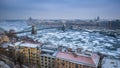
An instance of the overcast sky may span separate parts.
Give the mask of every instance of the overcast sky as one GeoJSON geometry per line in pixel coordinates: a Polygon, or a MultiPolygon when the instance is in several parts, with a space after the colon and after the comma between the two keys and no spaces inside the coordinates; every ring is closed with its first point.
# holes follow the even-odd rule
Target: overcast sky
{"type": "Polygon", "coordinates": [[[98,16],[99,16],[103,19],[120,19],[120,0],[0,0],[0,19],[28,19],[30,17],[38,19],[92,19],[98,16]]]}

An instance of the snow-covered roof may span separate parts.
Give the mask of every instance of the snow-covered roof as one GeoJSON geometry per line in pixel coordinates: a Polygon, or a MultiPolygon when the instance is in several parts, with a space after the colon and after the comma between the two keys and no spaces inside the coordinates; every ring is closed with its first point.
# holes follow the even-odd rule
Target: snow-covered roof
{"type": "Polygon", "coordinates": [[[112,59],[105,57],[102,62],[102,68],[120,68],[120,60],[118,59],[112,59]]]}
{"type": "Polygon", "coordinates": [[[12,44],[8,43],[3,43],[1,46],[1,47],[6,48],[12,44]]]}
{"type": "Polygon", "coordinates": [[[16,43],[9,45],[12,46],[19,46],[30,47],[35,48],[39,46],[41,44],[38,44],[27,42],[22,43],[24,42],[16,42],[16,43]]]}
{"type": "Polygon", "coordinates": [[[20,44],[20,46],[30,47],[35,48],[38,46],[39,46],[39,44],[27,43],[28,42],[20,44]]]}

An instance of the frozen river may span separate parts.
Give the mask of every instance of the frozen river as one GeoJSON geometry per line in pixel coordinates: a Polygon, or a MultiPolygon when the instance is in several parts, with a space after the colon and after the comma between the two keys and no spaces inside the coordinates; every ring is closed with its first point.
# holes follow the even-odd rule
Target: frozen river
{"type": "MultiPolygon", "coordinates": [[[[57,45],[67,46],[71,48],[75,49],[79,47],[83,48],[84,49],[91,50],[95,52],[99,52],[103,54],[112,55],[110,56],[120,57],[120,38],[119,36],[115,38],[116,37],[113,37],[97,33],[93,32],[86,31],[80,30],[82,31],[72,30],[68,30],[64,32],[62,30],[52,29],[44,29],[46,30],[42,30],[38,31],[38,34],[36,35],[31,35],[30,33],[26,33],[20,34],[20,36],[22,35],[26,35],[34,39],[35,40],[37,40],[47,45],[47,44],[54,45],[59,46],[57,45]]],[[[27,27],[30,27],[26,24],[27,23],[22,21],[16,22],[12,22],[14,23],[3,21],[5,22],[1,22],[0,24],[0,28],[1,27],[7,30],[11,29],[15,29],[17,31],[23,30],[27,27]]]]}
{"type": "Polygon", "coordinates": [[[60,30],[54,29],[46,29],[48,30],[43,30],[39,31],[37,35],[34,36],[30,35],[28,36],[43,43],[52,45],[56,45],[56,46],[60,45],[69,47],[75,49],[79,47],[83,48],[84,49],[91,50],[95,52],[99,52],[103,54],[111,55],[112,56],[119,57],[120,55],[120,39],[118,38],[116,38],[104,35],[98,33],[83,31],[78,31],[68,30],[64,32],[60,30]]]}

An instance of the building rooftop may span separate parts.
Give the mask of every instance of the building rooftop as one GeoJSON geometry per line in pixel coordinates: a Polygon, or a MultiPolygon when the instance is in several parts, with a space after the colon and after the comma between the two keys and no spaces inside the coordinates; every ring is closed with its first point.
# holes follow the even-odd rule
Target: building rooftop
{"type": "Polygon", "coordinates": [[[8,48],[8,46],[12,44],[9,43],[3,43],[3,45],[2,43],[0,47],[4,48],[8,48]]]}
{"type": "Polygon", "coordinates": [[[57,53],[57,49],[59,49],[53,45],[44,45],[40,48],[41,50],[41,55],[45,55],[43,56],[47,55],[45,56],[51,56],[55,57],[57,53]],[[51,46],[51,47],[50,48],[50,46],[51,46]]]}
{"type": "Polygon", "coordinates": [[[58,48],[58,46],[54,45],[44,45],[40,48],[45,49],[49,49],[53,50],[58,48]]]}
{"type": "Polygon", "coordinates": [[[35,48],[41,45],[39,44],[38,44],[27,42],[17,42],[15,43],[13,44],[15,45],[9,45],[12,46],[19,46],[28,47],[35,48]]]}
{"type": "Polygon", "coordinates": [[[107,57],[103,58],[102,63],[102,68],[120,68],[120,60],[107,58],[105,58],[107,57]]]}
{"type": "Polygon", "coordinates": [[[62,59],[73,62],[78,64],[89,65],[87,66],[97,67],[98,65],[99,60],[99,56],[96,54],[94,54],[90,57],[80,55],[76,55],[76,57],[73,53],[59,52],[58,53],[56,57],[62,59]]]}
{"type": "Polygon", "coordinates": [[[35,48],[39,46],[39,44],[28,43],[26,42],[27,43],[22,43],[20,46],[30,47],[35,48]]]}

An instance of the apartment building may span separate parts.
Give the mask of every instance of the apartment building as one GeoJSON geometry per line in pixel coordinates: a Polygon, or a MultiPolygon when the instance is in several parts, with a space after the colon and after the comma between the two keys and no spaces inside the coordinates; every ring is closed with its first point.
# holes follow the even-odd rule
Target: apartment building
{"type": "Polygon", "coordinates": [[[53,45],[45,45],[40,48],[41,52],[40,57],[40,64],[41,68],[55,68],[55,64],[56,62],[55,61],[56,57],[55,59],[56,56],[58,47],[53,45]]]}
{"type": "Polygon", "coordinates": [[[71,49],[73,48],[64,47],[66,46],[61,46],[57,47],[53,45],[45,45],[40,48],[41,52],[40,57],[40,64],[41,68],[97,68],[98,66],[99,61],[100,57],[96,54],[92,52],[87,50],[83,51],[82,48],[78,48],[75,50],[71,49]]]}
{"type": "Polygon", "coordinates": [[[48,45],[43,45],[27,42],[17,42],[13,45],[10,46],[13,47],[15,50],[15,55],[18,56],[22,56],[22,57],[24,64],[27,64],[32,66],[37,65],[39,65],[40,68],[97,68],[98,66],[99,61],[100,57],[96,54],[91,51],[85,50],[84,50],[81,48],[79,48],[75,49],[63,46],[58,46],[47,44],[48,45]]]}
{"type": "Polygon", "coordinates": [[[14,47],[15,51],[15,55],[17,60],[18,56],[21,56],[23,60],[23,63],[29,65],[36,65],[40,63],[39,61],[41,60],[39,60],[40,50],[37,48],[42,45],[38,44],[27,42],[22,43],[24,42],[17,42],[13,45],[10,46],[13,47],[14,47]]]}
{"type": "Polygon", "coordinates": [[[75,50],[73,50],[70,48],[61,48],[59,52],[57,53],[56,58],[56,62],[55,60],[56,64],[55,63],[56,66],[54,67],[59,68],[97,68],[98,66],[99,61],[100,57],[98,55],[88,51],[80,52],[80,50],[79,48],[75,50]],[[77,52],[78,50],[79,52],[77,52]]]}
{"type": "Polygon", "coordinates": [[[0,54],[6,55],[7,56],[11,56],[12,53],[11,53],[13,50],[8,49],[10,44],[11,43],[8,42],[0,44],[0,54]]]}
{"type": "Polygon", "coordinates": [[[20,54],[21,52],[24,56],[24,60],[25,58],[24,63],[33,64],[38,64],[39,62],[39,57],[40,51],[36,48],[25,47],[21,49],[20,50],[20,54]]]}
{"type": "Polygon", "coordinates": [[[8,36],[5,35],[1,35],[0,38],[0,43],[9,42],[11,41],[9,39],[8,36]]]}

